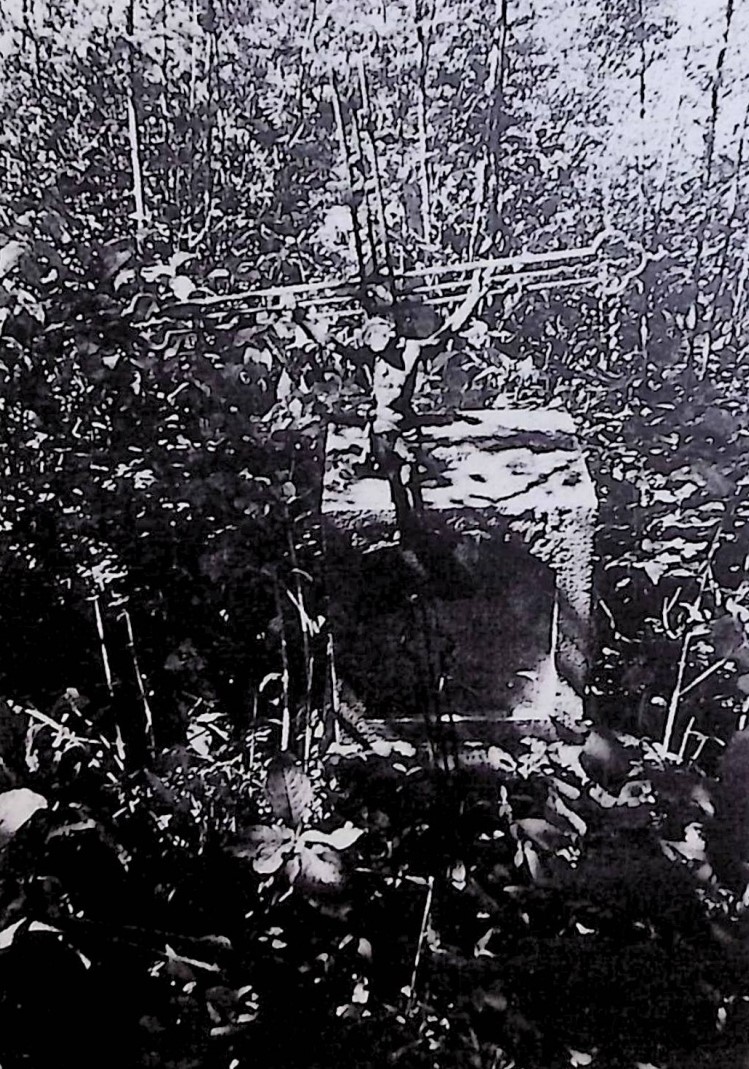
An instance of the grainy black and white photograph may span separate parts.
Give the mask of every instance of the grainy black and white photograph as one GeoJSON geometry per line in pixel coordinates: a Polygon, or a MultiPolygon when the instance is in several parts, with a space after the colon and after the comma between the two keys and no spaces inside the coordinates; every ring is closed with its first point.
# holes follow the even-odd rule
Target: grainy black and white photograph
{"type": "Polygon", "coordinates": [[[0,0],[0,1069],[749,1069],[749,362],[749,0],[0,0]]]}

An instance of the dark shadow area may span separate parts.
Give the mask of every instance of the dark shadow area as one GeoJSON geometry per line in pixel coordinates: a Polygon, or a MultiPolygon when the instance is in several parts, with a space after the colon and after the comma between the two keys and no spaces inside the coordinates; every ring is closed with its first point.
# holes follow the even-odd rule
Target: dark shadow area
{"type": "Polygon", "coordinates": [[[517,673],[533,673],[550,649],[554,583],[553,572],[514,540],[498,535],[478,542],[435,528],[426,533],[418,550],[403,550],[397,545],[380,545],[364,553],[342,536],[330,535],[328,551],[328,578],[331,626],[334,634],[339,675],[374,717],[415,717],[431,712],[473,716],[503,716],[522,700],[531,681],[517,673]]]}

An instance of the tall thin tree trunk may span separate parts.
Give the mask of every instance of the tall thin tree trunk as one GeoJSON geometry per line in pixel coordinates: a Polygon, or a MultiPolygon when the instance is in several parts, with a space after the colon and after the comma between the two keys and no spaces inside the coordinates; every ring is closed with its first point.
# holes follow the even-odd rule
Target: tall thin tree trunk
{"type": "Polygon", "coordinates": [[[367,137],[367,150],[375,203],[375,210],[379,223],[380,234],[373,228],[374,241],[378,241],[377,258],[380,264],[380,270],[385,270],[390,281],[392,295],[395,300],[393,264],[388,233],[381,169],[367,78],[361,54],[358,56],[358,71],[364,119],[364,127],[367,137]]]}
{"type": "Polygon", "coordinates": [[[492,48],[490,55],[490,83],[492,98],[490,110],[489,131],[487,150],[488,171],[487,176],[487,189],[490,193],[488,213],[492,238],[501,228],[501,211],[499,204],[502,195],[501,188],[500,121],[505,103],[506,59],[506,50],[508,30],[509,0],[495,0],[495,23],[492,48]]]}
{"type": "Polygon", "coordinates": [[[352,158],[352,152],[348,142],[344,120],[341,96],[335,76],[331,75],[330,81],[332,106],[341,155],[344,165],[350,202],[350,209],[352,228],[352,242],[360,277],[364,278],[366,261],[365,252],[356,200],[354,165],[352,158]]]}
{"type": "Polygon", "coordinates": [[[428,137],[428,112],[427,79],[431,30],[426,13],[417,2],[416,9],[416,31],[419,48],[417,115],[418,131],[422,234],[426,248],[431,244],[432,226],[431,188],[428,161],[429,148],[428,137]]]}
{"type": "MultiPolygon", "coordinates": [[[[217,122],[216,113],[211,109],[208,114],[205,124],[205,139],[203,169],[204,178],[202,228],[200,232],[200,242],[208,240],[212,245],[211,251],[215,258],[216,250],[213,232],[210,225],[214,210],[216,179],[216,174],[213,163],[216,146],[221,137],[217,122]]],[[[204,31],[205,37],[204,68],[208,99],[220,107],[220,86],[218,74],[219,64],[218,48],[217,15],[213,0],[205,0],[205,12],[207,17],[204,31]]],[[[219,160],[224,158],[219,144],[219,160]]]]}
{"type": "MultiPolygon", "coordinates": [[[[749,123],[749,112],[746,112],[739,134],[739,123],[734,127],[734,138],[738,138],[738,150],[734,176],[730,188],[724,237],[718,264],[717,283],[710,315],[711,320],[715,321],[722,295],[726,292],[729,254],[733,232],[733,226],[736,220],[740,198],[740,184],[745,155],[747,127],[749,123]]],[[[737,323],[731,319],[730,329],[735,338],[737,323]]]]}
{"type": "Polygon", "coordinates": [[[135,0],[130,0],[127,11],[127,30],[129,50],[129,75],[127,93],[127,104],[128,126],[133,186],[134,213],[136,226],[136,245],[139,249],[145,229],[146,216],[141,156],[136,105],[136,73],[134,31],[135,25],[135,0]]]}
{"type": "Polygon", "coordinates": [[[666,151],[662,157],[660,179],[658,183],[658,199],[654,214],[653,230],[658,230],[663,210],[670,167],[676,145],[677,134],[679,117],[685,100],[685,92],[687,77],[687,67],[692,45],[688,42],[685,48],[679,83],[679,90],[676,96],[676,103],[670,121],[666,151]]]}
{"type": "MultiPolygon", "coordinates": [[[[711,91],[710,107],[705,138],[706,146],[702,188],[705,205],[703,220],[699,228],[693,274],[693,281],[696,295],[698,293],[711,211],[709,198],[712,184],[712,175],[714,160],[716,135],[720,104],[721,91],[723,86],[725,61],[729,42],[734,13],[734,0],[726,0],[726,13],[724,31],[719,49],[711,91]]],[[[690,340],[689,365],[693,368],[696,349],[696,331],[690,340]]],[[[695,296],[695,311],[699,320],[698,296],[695,296]]]]}
{"type": "MultiPolygon", "coordinates": [[[[640,220],[640,240],[645,244],[647,221],[647,202],[645,184],[646,104],[646,79],[647,63],[644,0],[638,0],[638,9],[640,36],[640,60],[638,74],[639,139],[637,163],[638,181],[638,196],[640,220]]],[[[649,292],[643,282],[643,302],[639,317],[639,336],[644,377],[647,382],[649,346],[649,292]]]]}
{"type": "Polygon", "coordinates": [[[383,251],[377,240],[376,208],[372,208],[372,198],[375,193],[373,176],[367,162],[363,134],[356,109],[350,111],[352,137],[351,142],[353,150],[351,158],[351,168],[354,181],[354,199],[355,209],[359,215],[359,229],[366,237],[366,243],[364,247],[364,269],[363,278],[378,274],[385,266],[383,251]]]}
{"type": "Polygon", "coordinates": [[[639,132],[637,164],[638,176],[638,192],[640,215],[640,226],[641,240],[644,240],[646,227],[647,205],[645,185],[646,102],[646,79],[647,63],[644,0],[638,0],[638,17],[640,32],[640,61],[638,71],[638,87],[637,91],[638,101],[639,132]]]}
{"type": "Polygon", "coordinates": [[[725,62],[734,13],[734,0],[726,0],[726,15],[725,26],[716,64],[716,70],[711,91],[711,102],[706,137],[705,178],[704,186],[707,190],[711,182],[715,148],[715,141],[720,102],[720,94],[723,86],[725,62]]]}

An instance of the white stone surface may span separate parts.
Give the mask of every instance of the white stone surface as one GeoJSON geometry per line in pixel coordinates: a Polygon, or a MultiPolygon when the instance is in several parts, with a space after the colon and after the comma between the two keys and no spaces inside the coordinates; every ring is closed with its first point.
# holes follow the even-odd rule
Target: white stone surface
{"type": "MultiPolygon", "coordinates": [[[[488,521],[493,510],[499,515],[518,517],[533,513],[570,509],[582,513],[596,509],[596,498],[584,460],[574,442],[575,429],[570,416],[557,410],[502,410],[466,411],[449,424],[423,427],[423,446],[443,468],[448,485],[430,486],[428,480],[422,485],[424,507],[444,513],[472,508],[485,513],[488,521]],[[513,445],[513,438],[536,435],[544,451],[539,453],[526,444],[513,445]],[[554,436],[571,440],[566,448],[547,448],[554,436]]],[[[352,477],[349,463],[365,463],[370,447],[366,428],[344,427],[330,433],[326,454],[328,459],[323,500],[323,514],[340,515],[344,521],[346,513],[392,524],[395,520],[387,481],[374,476],[352,477]]]]}

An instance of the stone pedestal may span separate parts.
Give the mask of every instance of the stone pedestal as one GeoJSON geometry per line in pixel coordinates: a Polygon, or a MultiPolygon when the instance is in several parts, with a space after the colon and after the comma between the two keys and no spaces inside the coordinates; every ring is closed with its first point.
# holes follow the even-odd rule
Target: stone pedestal
{"type": "Polygon", "coordinates": [[[419,433],[419,476],[423,503],[422,536],[414,547],[401,546],[388,484],[370,469],[367,432],[362,428],[333,428],[328,435],[323,506],[329,569],[330,618],[343,701],[393,734],[413,734],[414,724],[443,722],[460,737],[490,742],[504,724],[552,725],[555,719],[579,720],[587,668],[595,494],[569,415],[555,410],[499,409],[461,412],[449,421],[423,424],[419,433]]]}

